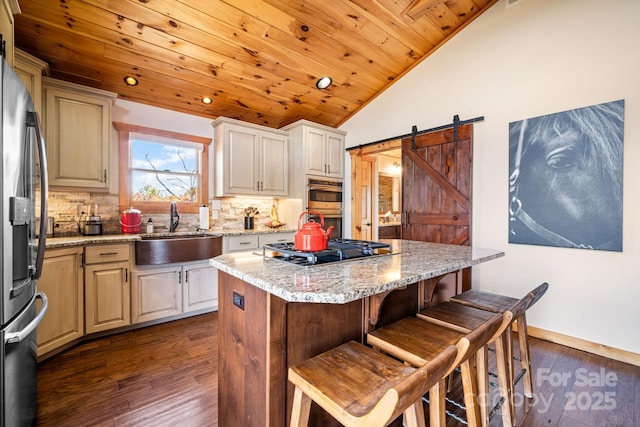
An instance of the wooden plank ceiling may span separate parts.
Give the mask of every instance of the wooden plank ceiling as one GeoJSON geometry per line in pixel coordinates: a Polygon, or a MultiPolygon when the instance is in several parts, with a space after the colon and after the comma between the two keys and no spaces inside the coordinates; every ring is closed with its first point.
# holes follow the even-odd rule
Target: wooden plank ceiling
{"type": "Polygon", "coordinates": [[[153,0],[20,0],[21,13],[15,17],[15,38],[17,47],[47,62],[52,77],[114,92],[124,99],[206,117],[224,116],[277,128],[302,118],[337,127],[496,2],[497,0],[153,0]],[[316,79],[326,75],[332,76],[333,84],[323,91],[315,88],[316,79]],[[125,85],[124,76],[135,76],[140,84],[130,87],[125,85]],[[214,100],[209,106],[200,102],[206,95],[214,100]]]}

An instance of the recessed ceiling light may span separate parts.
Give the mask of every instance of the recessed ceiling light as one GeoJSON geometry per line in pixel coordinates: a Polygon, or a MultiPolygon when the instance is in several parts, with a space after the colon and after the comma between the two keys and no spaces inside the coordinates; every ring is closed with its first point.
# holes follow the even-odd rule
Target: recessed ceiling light
{"type": "Polygon", "coordinates": [[[124,82],[129,86],[134,86],[138,85],[139,81],[135,78],[131,76],[128,76],[124,78],[124,82]]]}
{"type": "Polygon", "coordinates": [[[316,83],[316,87],[319,89],[325,89],[331,85],[332,81],[331,77],[327,76],[322,76],[316,83]]]}
{"type": "Polygon", "coordinates": [[[210,104],[212,103],[212,99],[210,97],[206,97],[206,96],[202,98],[202,103],[205,104],[210,104]]]}

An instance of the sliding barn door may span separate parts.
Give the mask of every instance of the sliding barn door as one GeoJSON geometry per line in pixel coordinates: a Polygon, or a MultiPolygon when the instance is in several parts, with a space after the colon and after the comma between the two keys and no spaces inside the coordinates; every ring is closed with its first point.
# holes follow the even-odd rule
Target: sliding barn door
{"type": "MultiPolygon", "coordinates": [[[[401,229],[403,239],[462,245],[471,245],[472,138],[472,125],[458,126],[457,139],[454,139],[454,129],[449,129],[415,136],[415,144],[410,137],[402,140],[402,163],[403,173],[402,177],[403,189],[402,196],[403,224],[401,229]]],[[[466,271],[463,275],[460,286],[464,291],[470,287],[470,272],[466,271]]]]}

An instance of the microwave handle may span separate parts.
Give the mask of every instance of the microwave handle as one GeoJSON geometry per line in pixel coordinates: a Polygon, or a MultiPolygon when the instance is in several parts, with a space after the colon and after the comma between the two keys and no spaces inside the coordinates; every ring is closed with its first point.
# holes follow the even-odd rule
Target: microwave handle
{"type": "Polygon", "coordinates": [[[321,190],[333,192],[343,192],[342,187],[338,186],[328,186],[315,184],[311,184],[307,186],[309,190],[321,190]]]}

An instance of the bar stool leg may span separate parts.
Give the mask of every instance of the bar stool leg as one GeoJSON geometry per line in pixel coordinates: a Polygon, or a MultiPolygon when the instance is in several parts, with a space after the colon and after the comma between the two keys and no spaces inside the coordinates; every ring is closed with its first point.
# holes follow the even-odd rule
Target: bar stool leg
{"type": "Polygon", "coordinates": [[[290,422],[290,427],[307,427],[308,425],[310,413],[311,401],[310,397],[303,393],[301,389],[297,387],[295,387],[292,409],[291,421],[290,422]]]}
{"type": "Polygon", "coordinates": [[[445,405],[446,383],[445,379],[440,379],[429,391],[429,411],[430,427],[445,427],[446,425],[445,405]]]}
{"type": "MultiPolygon", "coordinates": [[[[513,392],[512,393],[513,388],[509,386],[509,376],[507,372],[507,367],[508,363],[497,363],[498,379],[500,395],[504,400],[501,412],[503,422],[503,426],[515,425],[515,404],[513,392]]],[[[506,340],[510,340],[510,337],[504,334],[495,340],[496,359],[506,361],[507,356],[506,346],[507,348],[506,340]]]]}
{"type": "Polygon", "coordinates": [[[468,414],[472,413],[474,416],[467,416],[467,425],[470,427],[480,427],[477,422],[480,418],[479,406],[477,403],[477,385],[476,380],[477,378],[473,362],[474,362],[473,357],[470,357],[461,364],[461,375],[464,393],[464,401],[467,413],[468,414]]]}
{"type": "Polygon", "coordinates": [[[526,317],[524,313],[517,321],[520,352],[521,366],[525,371],[523,378],[524,390],[525,397],[532,398],[533,396],[533,391],[531,367],[528,340],[526,317]]]}
{"type": "Polygon", "coordinates": [[[420,400],[412,405],[403,413],[404,419],[403,419],[405,427],[426,427],[425,422],[425,417],[423,408],[422,404],[422,400],[420,400]]]}
{"type": "Polygon", "coordinates": [[[476,364],[478,388],[478,403],[480,407],[481,421],[483,427],[488,427],[489,405],[490,400],[489,397],[488,370],[488,348],[485,346],[477,352],[476,359],[476,364]]]}

